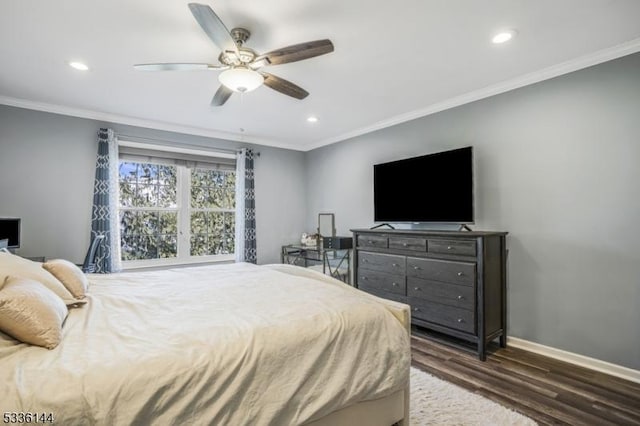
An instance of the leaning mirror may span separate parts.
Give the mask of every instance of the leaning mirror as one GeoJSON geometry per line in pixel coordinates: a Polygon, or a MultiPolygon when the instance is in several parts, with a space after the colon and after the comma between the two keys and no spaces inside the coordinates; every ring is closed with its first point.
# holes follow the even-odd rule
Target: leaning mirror
{"type": "Polygon", "coordinates": [[[334,213],[320,213],[318,216],[318,234],[323,237],[334,237],[336,234],[335,228],[334,213]]]}

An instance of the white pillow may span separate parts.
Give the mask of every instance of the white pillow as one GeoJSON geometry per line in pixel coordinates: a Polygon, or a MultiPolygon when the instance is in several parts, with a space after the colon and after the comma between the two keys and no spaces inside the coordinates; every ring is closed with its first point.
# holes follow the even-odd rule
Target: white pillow
{"type": "Polygon", "coordinates": [[[0,282],[4,282],[8,276],[27,278],[37,281],[42,284],[62,299],[68,305],[82,305],[87,301],[75,299],[71,293],[66,289],[62,283],[51,274],[42,268],[41,263],[28,260],[16,255],[0,252],[0,282]]]}
{"type": "Polygon", "coordinates": [[[88,286],[88,282],[87,278],[80,268],[71,262],[63,259],[56,259],[45,262],[42,266],[46,271],[51,273],[55,278],[59,280],[72,295],[75,299],[81,299],[85,297],[88,286]]]}
{"type": "Polygon", "coordinates": [[[62,338],[62,325],[68,314],[68,309],[62,300],[44,285],[34,280],[14,277],[8,277],[0,290],[0,331],[22,342],[51,349],[55,348],[60,342],[62,338]]]}

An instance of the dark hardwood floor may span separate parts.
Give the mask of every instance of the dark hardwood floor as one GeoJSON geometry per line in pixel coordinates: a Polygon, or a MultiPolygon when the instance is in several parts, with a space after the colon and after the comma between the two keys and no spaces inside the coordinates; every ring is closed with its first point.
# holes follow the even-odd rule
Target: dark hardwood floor
{"type": "Polygon", "coordinates": [[[413,334],[412,339],[412,363],[414,367],[488,398],[528,417],[542,425],[553,424],[590,425],[640,425],[640,384],[635,383],[519,349],[494,347],[486,362],[482,362],[473,354],[432,341],[413,334]]]}

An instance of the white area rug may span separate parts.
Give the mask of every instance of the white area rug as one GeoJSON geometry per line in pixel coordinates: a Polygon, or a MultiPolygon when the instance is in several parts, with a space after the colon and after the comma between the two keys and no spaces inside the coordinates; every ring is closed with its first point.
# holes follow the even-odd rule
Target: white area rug
{"type": "Polygon", "coordinates": [[[514,425],[533,426],[537,424],[532,420],[479,395],[425,373],[411,366],[411,406],[410,410],[411,426],[434,425],[486,425],[496,426],[501,425],[510,426],[514,425]]]}

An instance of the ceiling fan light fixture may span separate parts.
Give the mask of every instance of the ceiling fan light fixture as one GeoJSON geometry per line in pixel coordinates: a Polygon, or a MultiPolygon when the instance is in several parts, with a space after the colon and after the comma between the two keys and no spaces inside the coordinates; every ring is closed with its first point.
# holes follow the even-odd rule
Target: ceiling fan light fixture
{"type": "Polygon", "coordinates": [[[249,92],[254,90],[264,83],[264,77],[259,73],[245,67],[234,67],[219,74],[219,82],[229,89],[241,93],[249,92]]]}

